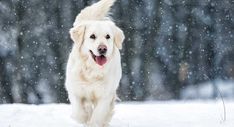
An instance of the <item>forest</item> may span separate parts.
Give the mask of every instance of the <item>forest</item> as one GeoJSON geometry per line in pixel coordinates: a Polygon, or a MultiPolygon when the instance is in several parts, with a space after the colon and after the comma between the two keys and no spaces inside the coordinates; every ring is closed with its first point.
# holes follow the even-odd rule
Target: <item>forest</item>
{"type": "MultiPolygon", "coordinates": [[[[224,97],[234,99],[234,10],[234,0],[117,0],[116,4],[113,6],[111,15],[116,23],[124,32],[126,38],[121,51],[123,74],[118,91],[118,95],[122,101],[172,100],[191,99],[215,99],[219,97],[220,92],[224,97]],[[205,92],[206,96],[202,96],[205,92]]],[[[0,103],[27,103],[31,104],[52,103],[68,103],[67,93],[64,87],[66,64],[70,50],[73,44],[69,34],[69,29],[71,28],[77,14],[85,7],[97,1],[98,0],[0,0],[0,103]]]]}

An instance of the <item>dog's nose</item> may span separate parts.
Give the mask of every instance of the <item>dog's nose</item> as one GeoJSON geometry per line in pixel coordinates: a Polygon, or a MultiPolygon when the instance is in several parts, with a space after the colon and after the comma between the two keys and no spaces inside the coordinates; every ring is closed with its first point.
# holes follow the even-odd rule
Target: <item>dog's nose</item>
{"type": "Polygon", "coordinates": [[[107,46],[103,45],[99,45],[98,47],[98,51],[100,55],[105,55],[107,51],[107,46]]]}

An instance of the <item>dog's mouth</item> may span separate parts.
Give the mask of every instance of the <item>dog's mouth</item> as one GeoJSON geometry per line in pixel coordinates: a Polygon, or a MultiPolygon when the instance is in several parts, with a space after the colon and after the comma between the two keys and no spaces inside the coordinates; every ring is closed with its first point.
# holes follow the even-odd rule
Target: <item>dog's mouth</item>
{"type": "Polygon", "coordinates": [[[101,66],[105,64],[107,61],[106,55],[105,57],[104,55],[96,56],[90,49],[90,52],[94,60],[97,64],[101,66]]]}

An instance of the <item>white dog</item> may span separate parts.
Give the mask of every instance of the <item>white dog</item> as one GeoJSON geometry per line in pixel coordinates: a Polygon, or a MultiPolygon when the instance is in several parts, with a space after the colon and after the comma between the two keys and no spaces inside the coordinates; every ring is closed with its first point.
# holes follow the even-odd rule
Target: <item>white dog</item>
{"type": "Polygon", "coordinates": [[[122,72],[121,67],[121,62],[119,49],[121,49],[123,40],[124,40],[124,35],[121,29],[116,26],[110,19],[108,16],[108,12],[113,4],[114,4],[115,0],[102,0],[82,10],[78,16],[77,16],[73,26],[70,31],[71,38],[74,42],[73,48],[69,56],[69,59],[67,64],[66,79],[66,87],[72,107],[72,117],[79,122],[84,124],[90,127],[106,127],[111,119],[113,112],[114,104],[116,97],[116,92],[121,76],[122,72]]]}

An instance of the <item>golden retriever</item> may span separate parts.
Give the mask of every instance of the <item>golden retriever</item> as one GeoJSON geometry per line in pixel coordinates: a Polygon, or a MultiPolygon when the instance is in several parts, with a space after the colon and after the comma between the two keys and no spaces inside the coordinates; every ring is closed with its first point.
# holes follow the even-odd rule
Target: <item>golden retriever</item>
{"type": "Polygon", "coordinates": [[[123,40],[125,39],[123,32],[120,28],[115,25],[108,15],[108,13],[115,0],[100,0],[100,1],[82,10],[78,15],[70,31],[71,38],[74,42],[74,44],[68,60],[66,74],[66,80],[65,85],[68,92],[69,97],[72,107],[72,118],[85,125],[89,127],[106,127],[111,119],[113,112],[114,104],[116,97],[116,91],[119,84],[122,72],[121,67],[121,62],[119,49],[121,49],[123,40]]]}

